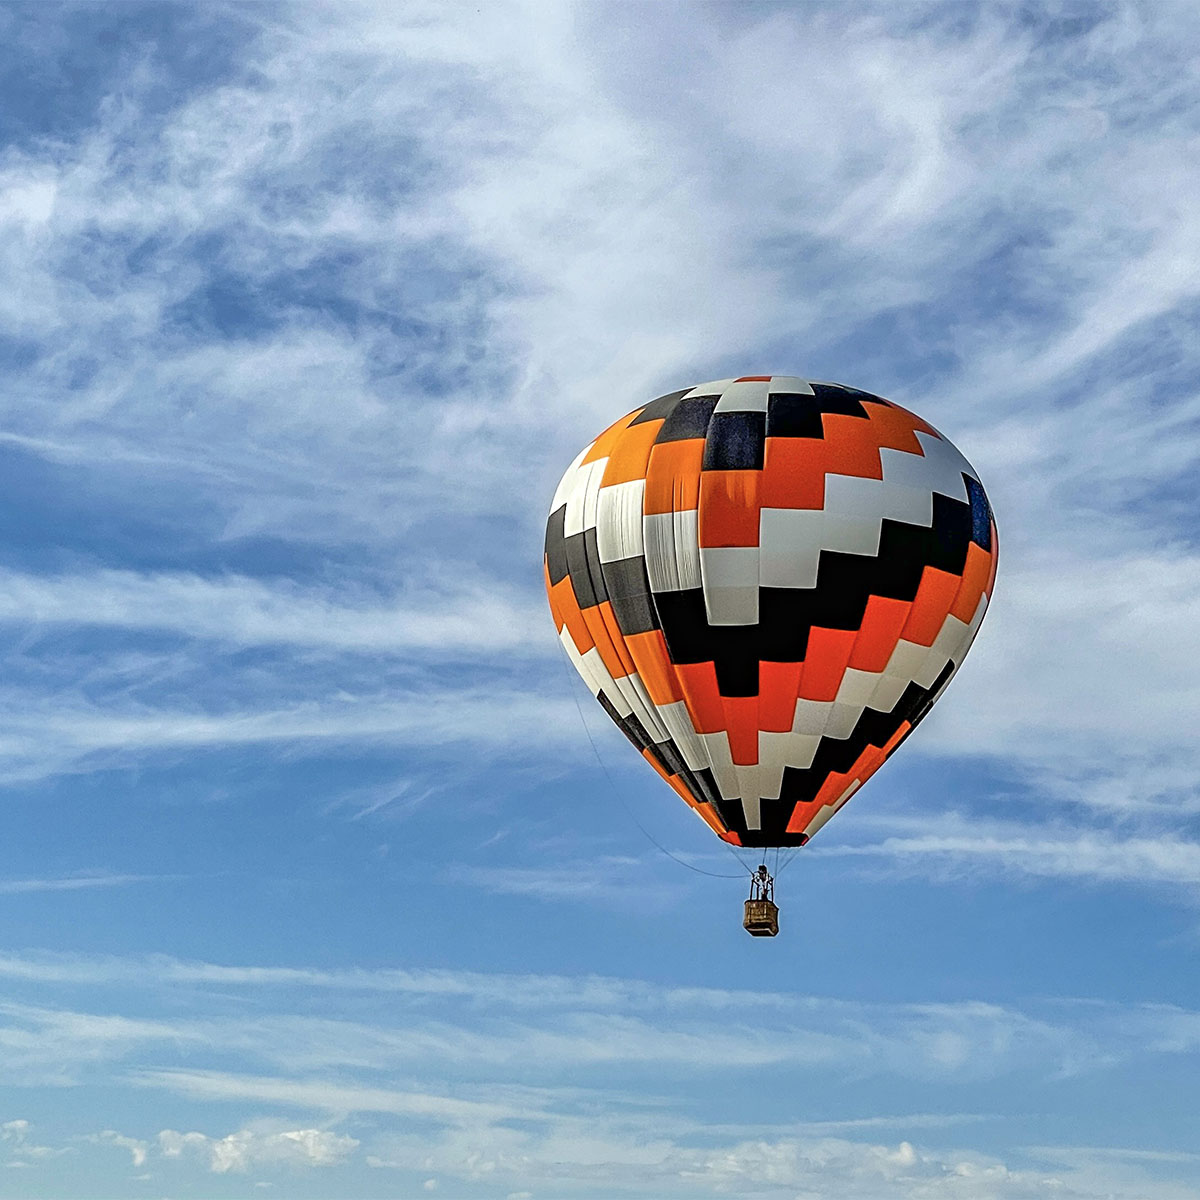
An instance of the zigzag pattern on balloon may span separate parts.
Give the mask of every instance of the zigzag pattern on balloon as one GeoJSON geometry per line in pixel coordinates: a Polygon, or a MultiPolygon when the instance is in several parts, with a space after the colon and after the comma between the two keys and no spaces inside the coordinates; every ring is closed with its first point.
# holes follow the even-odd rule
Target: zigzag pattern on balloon
{"type": "Polygon", "coordinates": [[[555,492],[547,528],[544,572],[560,642],[596,698],[652,765],[723,839],[744,846],[801,846],[875,772],[924,716],[962,662],[983,617],[995,578],[997,542],[990,506],[974,469],[949,441],[915,415],[879,397],[843,386],[774,376],[721,380],[665,395],[618,420],[575,458],[555,492]]]}

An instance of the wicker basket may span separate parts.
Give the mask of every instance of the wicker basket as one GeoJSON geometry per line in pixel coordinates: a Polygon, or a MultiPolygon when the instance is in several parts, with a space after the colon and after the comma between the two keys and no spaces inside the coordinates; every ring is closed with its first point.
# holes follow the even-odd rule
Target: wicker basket
{"type": "Polygon", "coordinates": [[[754,937],[773,937],[778,935],[778,907],[773,901],[764,899],[752,899],[745,902],[744,928],[754,937]]]}

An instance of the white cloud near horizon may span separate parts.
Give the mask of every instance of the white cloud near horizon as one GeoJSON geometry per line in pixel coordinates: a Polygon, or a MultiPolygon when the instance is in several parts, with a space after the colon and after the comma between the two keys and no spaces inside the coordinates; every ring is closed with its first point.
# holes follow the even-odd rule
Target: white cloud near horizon
{"type": "MultiPolygon", "coordinates": [[[[129,1094],[161,1094],[192,1112],[189,1124],[169,1128],[124,1120],[96,1134],[78,1133],[67,1146],[111,1146],[156,1180],[192,1166],[214,1174],[349,1169],[356,1164],[470,1183],[503,1181],[508,1190],[564,1187],[707,1195],[752,1187],[766,1195],[859,1195],[865,1186],[886,1197],[1033,1197],[1057,1180],[1070,1196],[1176,1199],[1192,1166],[1168,1146],[1134,1146],[1110,1159],[1051,1146],[999,1155],[970,1150],[972,1130],[1023,1118],[1005,1107],[999,1081],[1014,1077],[1021,1097],[1077,1079],[1107,1080],[1156,1061],[1188,1061],[1200,1053],[1200,1014],[1170,1005],[1038,1000],[1009,1007],[972,1001],[896,1004],[768,991],[664,987],[650,980],[401,970],[322,970],[82,955],[8,954],[0,963],[5,992],[31,985],[87,1000],[87,1007],[5,1001],[0,1007],[0,1063],[14,1094],[39,1082],[104,1087],[112,1105],[125,1111],[129,1094]],[[735,1096],[788,1076],[827,1096],[835,1086],[869,1096],[895,1076],[914,1097],[987,1080],[998,1109],[986,1115],[947,1111],[805,1117],[829,1109],[777,1106],[773,1122],[748,1117],[735,1096]],[[694,1107],[696,1089],[716,1078],[732,1102],[709,1100],[701,1114],[694,1107]],[[714,1018],[721,1023],[720,1055],[711,1055],[714,1018]]],[[[44,1146],[42,1158],[66,1151],[44,1136],[34,1139],[26,1121],[8,1140],[44,1146]]]]}

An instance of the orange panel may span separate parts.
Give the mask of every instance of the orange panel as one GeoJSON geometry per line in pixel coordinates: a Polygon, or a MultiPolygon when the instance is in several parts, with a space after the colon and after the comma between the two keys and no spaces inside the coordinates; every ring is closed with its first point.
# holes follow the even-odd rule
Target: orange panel
{"type": "Polygon", "coordinates": [[[835,698],[853,650],[856,634],[855,630],[832,630],[814,627],[810,633],[806,658],[799,691],[801,698],[818,701],[831,701],[835,698]]]}
{"type": "Polygon", "coordinates": [[[750,470],[710,470],[701,472],[699,487],[698,540],[701,547],[742,547],[758,545],[760,516],[759,489],[762,473],[750,470]]]}
{"type": "Polygon", "coordinates": [[[669,705],[682,699],[682,692],[661,631],[653,630],[649,632],[626,636],[625,645],[652,700],[656,705],[669,705]]]}
{"type": "Polygon", "coordinates": [[[732,760],[736,765],[751,766],[758,763],[759,704],[757,696],[747,697],[722,697],[732,760]]]}
{"type": "Polygon", "coordinates": [[[609,452],[609,460],[602,479],[602,487],[644,479],[651,448],[663,422],[658,420],[630,426],[621,432],[609,452]]]}
{"type": "Polygon", "coordinates": [[[759,493],[760,504],[764,507],[802,509],[823,509],[826,452],[825,443],[817,439],[766,437],[765,442],[764,465],[759,493]]]}
{"type": "Polygon", "coordinates": [[[764,661],[760,663],[759,725],[761,730],[773,732],[786,732],[790,730],[795,716],[796,703],[804,663],[780,663],[764,661]]]}
{"type": "Polygon", "coordinates": [[[726,832],[726,828],[710,802],[700,802],[695,805],[695,809],[711,828],[719,835],[723,836],[726,832]]]}
{"type": "Polygon", "coordinates": [[[915,436],[916,431],[932,434],[936,434],[935,430],[915,415],[902,408],[883,406],[865,403],[873,434],[879,446],[923,455],[923,449],[915,436]]]}
{"type": "Polygon", "coordinates": [[[771,376],[749,376],[745,377],[740,377],[734,381],[736,382],[769,382],[775,377],[771,376]]]}
{"type": "Polygon", "coordinates": [[[923,572],[910,614],[901,635],[904,640],[924,646],[931,646],[941,630],[962,580],[960,576],[927,565],[923,572]]]}
{"type": "Polygon", "coordinates": [[[882,480],[883,474],[877,439],[869,421],[841,414],[825,414],[822,419],[825,432],[827,473],[882,480]]]}
{"type": "Polygon", "coordinates": [[[721,834],[722,840],[730,844],[740,847],[742,844],[739,835],[733,831],[728,831],[721,834]]]}
{"type": "Polygon", "coordinates": [[[992,566],[992,555],[973,542],[968,547],[964,570],[960,586],[950,611],[954,616],[965,623],[969,623],[973,617],[990,575],[992,566]]]}
{"type": "Polygon", "coordinates": [[[885,759],[891,755],[912,729],[912,725],[908,721],[904,721],[893,735],[888,740],[882,748],[882,752],[885,759]]]}
{"type": "Polygon", "coordinates": [[[786,829],[788,833],[802,833],[814,817],[820,805],[813,801],[811,802],[800,802],[796,804],[789,819],[786,829]]]}
{"type": "Polygon", "coordinates": [[[873,595],[868,600],[862,621],[848,665],[859,670],[879,673],[884,670],[899,639],[911,609],[911,603],[901,600],[873,595]]]}
{"type": "Polygon", "coordinates": [[[994,520],[991,524],[991,566],[988,581],[985,589],[990,599],[994,595],[993,591],[998,563],[998,533],[994,520]]]}
{"type": "Polygon", "coordinates": [[[699,500],[699,485],[705,442],[703,437],[656,444],[651,449],[647,465],[644,510],[646,515],[678,511],[696,510],[699,500]]]}
{"type": "Polygon", "coordinates": [[[586,619],[579,606],[568,575],[549,591],[551,608],[560,631],[564,624],[567,628],[574,644],[580,654],[584,654],[593,648],[595,642],[586,619]]]}
{"type": "Polygon", "coordinates": [[[606,602],[583,611],[583,617],[602,660],[614,680],[634,673],[635,668],[621,637],[610,602],[606,602]]]}
{"type": "Polygon", "coordinates": [[[725,710],[718,688],[714,663],[709,662],[696,664],[676,664],[675,669],[692,723],[698,733],[714,733],[725,729],[725,710]]]}
{"type": "Polygon", "coordinates": [[[608,456],[625,430],[643,410],[639,409],[628,414],[613,424],[598,437],[592,447],[582,460],[581,465],[593,462],[608,456]]]}

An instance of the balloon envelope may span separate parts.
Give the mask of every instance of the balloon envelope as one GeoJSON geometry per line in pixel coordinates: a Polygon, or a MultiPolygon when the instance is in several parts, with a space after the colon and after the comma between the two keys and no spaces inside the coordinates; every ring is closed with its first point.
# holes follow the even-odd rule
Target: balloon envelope
{"type": "Polygon", "coordinates": [[[662,396],[617,421],[582,451],[565,473],[552,502],[545,544],[546,583],[553,617],[566,653],[599,702],[654,768],[725,841],[742,846],[797,846],[807,841],[887,759],[927,713],[961,663],[983,618],[995,577],[998,541],[990,506],[974,469],[947,439],[905,408],[856,389],[778,375],[715,381],[662,396]]]}

